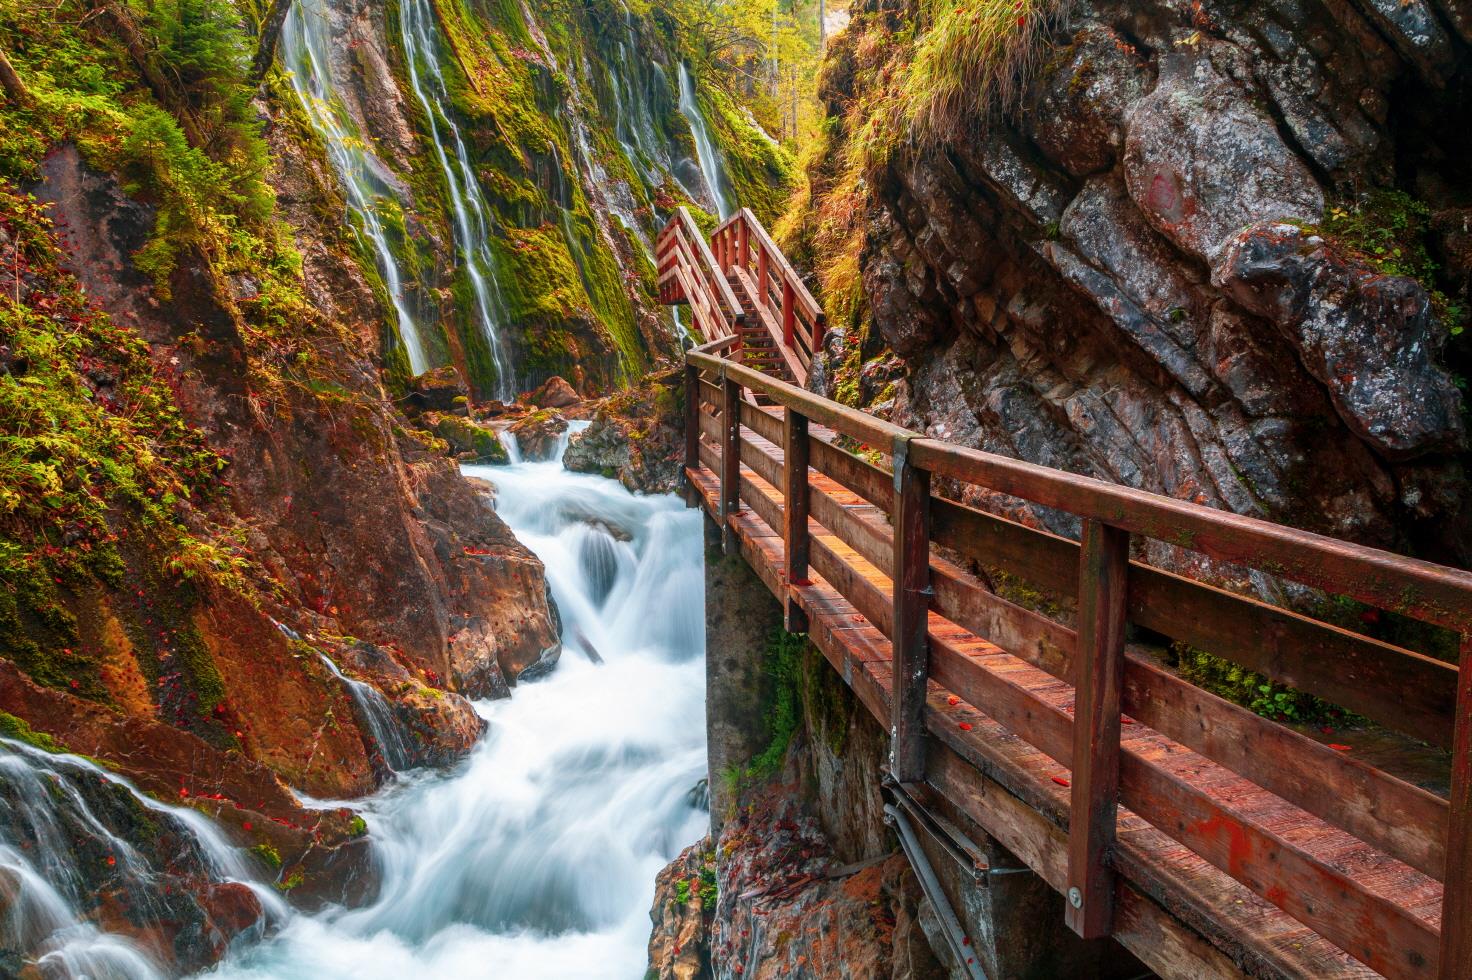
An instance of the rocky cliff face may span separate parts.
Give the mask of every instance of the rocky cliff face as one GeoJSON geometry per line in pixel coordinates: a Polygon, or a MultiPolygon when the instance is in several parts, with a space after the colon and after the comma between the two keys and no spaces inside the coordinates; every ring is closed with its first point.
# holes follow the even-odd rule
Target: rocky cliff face
{"type": "MultiPolygon", "coordinates": [[[[1464,398],[1472,188],[1466,166],[1472,56],[1467,18],[1455,3],[1314,2],[1270,5],[1215,2],[1029,4],[959,43],[924,5],[874,0],[857,5],[854,26],[834,40],[823,82],[834,134],[814,171],[813,216],[791,240],[817,250],[814,264],[847,330],[833,339],[819,386],[942,438],[1162,493],[1455,564],[1472,563],[1464,398]],[[980,58],[971,89],[943,100],[933,72],[916,81],[943,44],[972,44],[954,55],[980,58]],[[887,153],[873,151],[881,108],[911,127],[887,153]],[[856,264],[830,257],[831,242],[847,241],[856,264]]],[[[997,499],[987,505],[1068,534],[1069,521],[997,499]]],[[[1192,559],[1160,544],[1154,560],[1188,567],[1192,559]]]]}
{"type": "Polygon", "coordinates": [[[781,609],[740,558],[721,558],[713,547],[707,555],[707,660],[712,836],[688,849],[660,875],[652,916],[650,975],[666,980],[800,976],[927,980],[949,976],[934,954],[923,919],[932,915],[909,866],[884,822],[880,782],[888,750],[887,734],[861,706],[817,650],[802,639],[781,634],[781,609]]]}

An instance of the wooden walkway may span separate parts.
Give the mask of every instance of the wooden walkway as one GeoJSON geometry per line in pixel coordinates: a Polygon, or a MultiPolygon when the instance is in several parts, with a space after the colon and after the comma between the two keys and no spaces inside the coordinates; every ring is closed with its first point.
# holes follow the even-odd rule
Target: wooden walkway
{"type": "Polygon", "coordinates": [[[799,389],[822,328],[789,266],[766,255],[770,242],[745,212],[717,230],[714,250],[693,237],[693,222],[678,217],[661,239],[662,293],[668,302],[689,302],[709,343],[687,354],[687,474],[693,493],[786,609],[789,628],[806,632],[893,738],[891,774],[916,795],[994,836],[1066,897],[1067,922],[1084,937],[1114,936],[1161,976],[1305,976],[1472,977],[1472,854],[1468,844],[1472,697],[1455,665],[1133,561],[1131,542],[1149,538],[1235,566],[1255,568],[1457,633],[1465,657],[1472,628],[1472,574],[923,438],[799,389]],[[1133,633],[1189,644],[1341,705],[1388,728],[1452,750],[1451,801],[1190,685],[1127,641],[1133,633]],[[1081,542],[1055,537],[957,502],[966,484],[1074,514],[1081,519],[1081,542]],[[786,357],[743,358],[753,311],[729,286],[757,262],[773,314],[757,320],[786,357]],[[976,572],[1019,583],[1073,611],[1052,616],[1005,601],[976,572]]]}

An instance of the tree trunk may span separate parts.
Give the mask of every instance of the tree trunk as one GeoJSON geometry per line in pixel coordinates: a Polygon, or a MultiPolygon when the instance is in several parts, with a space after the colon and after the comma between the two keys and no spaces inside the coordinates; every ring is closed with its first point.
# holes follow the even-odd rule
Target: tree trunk
{"type": "Polygon", "coordinates": [[[14,70],[3,49],[0,47],[0,87],[3,87],[7,100],[13,105],[19,107],[28,107],[32,101],[29,91],[14,70]]]}
{"type": "Polygon", "coordinates": [[[274,62],[284,22],[289,12],[292,0],[272,0],[260,28],[257,50],[252,65],[250,77],[252,84],[258,84],[274,62]]]}
{"type": "Polygon", "coordinates": [[[151,56],[149,43],[128,11],[111,0],[93,0],[92,6],[110,22],[157,100],[173,112],[190,144],[195,147],[203,147],[206,142],[205,135],[194,115],[174,85],[161,72],[151,56]]]}

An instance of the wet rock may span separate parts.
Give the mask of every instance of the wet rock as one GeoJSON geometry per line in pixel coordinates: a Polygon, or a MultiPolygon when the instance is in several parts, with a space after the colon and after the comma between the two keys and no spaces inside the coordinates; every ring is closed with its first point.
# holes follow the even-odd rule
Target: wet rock
{"type": "Polygon", "coordinates": [[[554,457],[568,426],[567,418],[551,410],[544,410],[529,414],[509,425],[507,431],[516,438],[521,458],[528,462],[546,461],[554,457]]]}
{"type": "MultiPolygon", "coordinates": [[[[1446,150],[1446,132],[1472,130],[1468,103],[1412,62],[1431,57],[1436,41],[1408,55],[1412,27],[1387,27],[1388,15],[1408,23],[1436,8],[1447,36],[1462,23],[1445,3],[1249,5],[1077,0],[1040,56],[1014,114],[972,121],[971,137],[937,147],[903,145],[851,197],[831,202],[864,215],[866,235],[858,260],[869,322],[835,326],[811,376],[819,390],[847,396],[898,423],[997,453],[1455,564],[1472,562],[1472,495],[1444,492],[1463,478],[1461,422],[1445,375],[1468,373],[1465,335],[1446,344],[1406,284],[1366,278],[1284,254],[1302,291],[1270,287],[1286,302],[1232,287],[1239,238],[1271,223],[1323,228],[1326,202],[1343,213],[1373,189],[1399,188],[1431,212],[1425,245],[1439,269],[1419,268],[1422,290],[1437,289],[1465,309],[1472,262],[1465,208],[1472,186],[1446,150]],[[869,383],[888,353],[901,361],[895,385],[869,383]]],[[[822,96],[833,113],[872,103],[889,60],[916,26],[908,10],[877,0],[859,0],[849,32],[830,48],[822,96]]],[[[1076,521],[973,489],[970,502],[1061,534],[1077,533],[1076,521]]],[[[841,128],[812,174],[820,199],[855,147],[841,128]]],[[[1238,582],[1240,572],[1199,563],[1178,550],[1150,556],[1184,572],[1238,582]]],[[[1373,242],[1329,242],[1343,254],[1373,251],[1373,242]]],[[[1260,580],[1243,586],[1275,602],[1283,596],[1260,580]]]]}
{"type": "Polygon", "coordinates": [[[562,461],[568,470],[616,478],[631,491],[645,493],[674,493],[680,485],[683,462],[683,387],[679,372],[668,372],[648,378],[633,388],[597,403],[590,426],[572,437],[562,461]]]}
{"type": "Polygon", "coordinates": [[[509,455],[495,428],[459,415],[450,415],[427,411],[418,421],[447,443],[452,454],[460,461],[480,465],[495,465],[509,463],[509,455]]]}
{"type": "Polygon", "coordinates": [[[1130,194],[1152,224],[1181,248],[1211,262],[1232,233],[1260,219],[1273,219],[1315,223],[1323,216],[1324,196],[1308,167],[1285,145],[1272,119],[1256,107],[1241,88],[1222,75],[1206,56],[1173,53],[1162,58],[1156,90],[1133,105],[1127,115],[1125,171],[1130,194]]]}
{"type": "Polygon", "coordinates": [[[542,409],[556,409],[569,407],[578,403],[581,399],[571,384],[559,376],[554,375],[528,396],[527,400],[532,404],[542,409]]]}
{"type": "Polygon", "coordinates": [[[657,875],[654,904],[650,914],[653,926],[648,948],[649,965],[645,980],[702,980],[712,975],[709,959],[709,929],[714,907],[706,909],[703,891],[706,886],[703,876],[713,867],[710,841],[706,840],[689,847],[657,875]]]}
{"type": "Polygon", "coordinates": [[[1434,451],[1463,449],[1465,440],[1460,395],[1447,374],[1432,361],[1445,341],[1445,330],[1435,321],[1426,291],[1410,278],[1381,275],[1336,255],[1323,240],[1289,224],[1262,223],[1243,230],[1229,241],[1212,281],[1248,310],[1274,323],[1293,346],[1306,368],[1326,387],[1340,416],[1358,436],[1389,457],[1404,459],[1434,451]]]}
{"type": "Polygon", "coordinates": [[[464,413],[468,400],[468,390],[456,369],[450,365],[433,369],[412,379],[408,399],[410,405],[421,410],[442,413],[455,412],[464,413]]]}

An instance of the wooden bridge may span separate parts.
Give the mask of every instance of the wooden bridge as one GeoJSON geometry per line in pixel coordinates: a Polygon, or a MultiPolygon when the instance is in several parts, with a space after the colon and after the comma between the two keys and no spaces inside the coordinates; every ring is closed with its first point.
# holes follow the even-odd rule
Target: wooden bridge
{"type": "Polygon", "coordinates": [[[703,505],[785,608],[789,629],[806,632],[891,735],[892,778],[948,824],[973,822],[1065,896],[1066,921],[1083,938],[1113,936],[1160,976],[1361,976],[1472,979],[1472,670],[1175,574],[1139,560],[1146,538],[1242,573],[1251,568],[1427,624],[1466,660],[1472,647],[1472,574],[931,439],[819,397],[801,387],[825,329],[820,307],[749,211],[736,214],[706,241],[683,210],[664,230],[657,245],[662,300],[689,304],[704,345],[687,353],[686,475],[703,505]],[[1449,798],[1192,686],[1139,646],[1146,641],[1185,643],[1349,710],[1387,729],[1450,751],[1449,798]],[[1076,516],[1082,540],[1054,536],[959,502],[968,486],[1076,516]],[[971,567],[1074,607],[1074,615],[1051,616],[1000,598],[971,567]]]}

